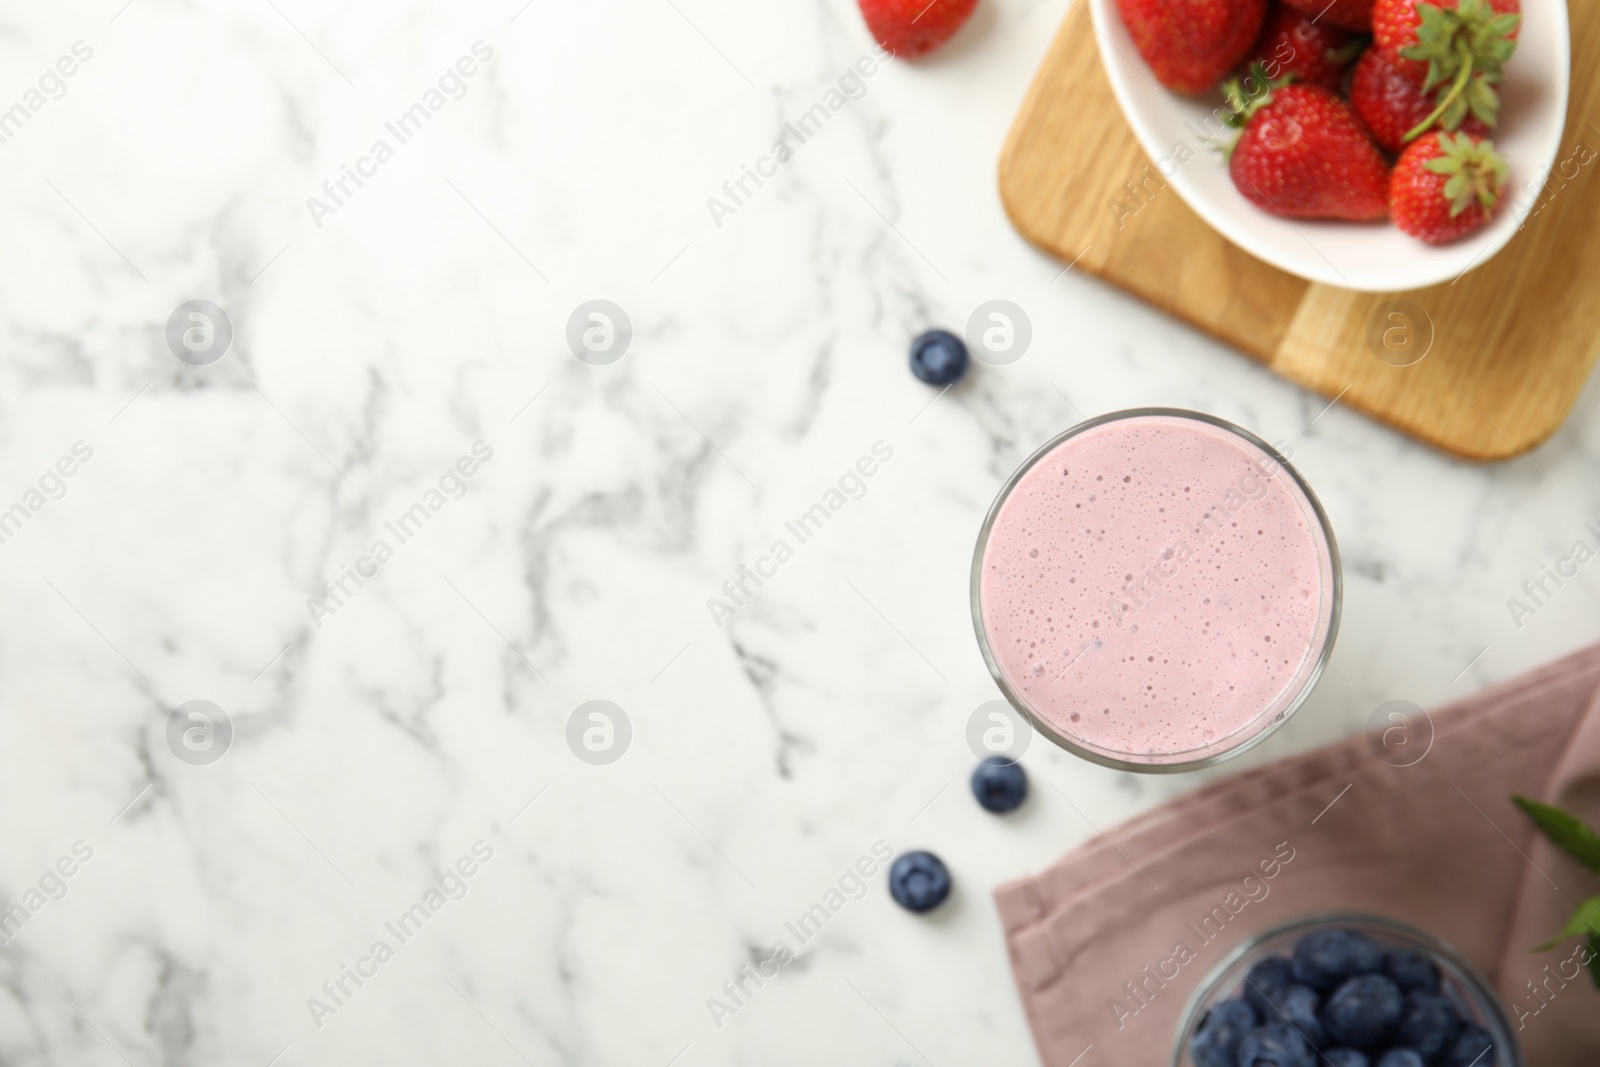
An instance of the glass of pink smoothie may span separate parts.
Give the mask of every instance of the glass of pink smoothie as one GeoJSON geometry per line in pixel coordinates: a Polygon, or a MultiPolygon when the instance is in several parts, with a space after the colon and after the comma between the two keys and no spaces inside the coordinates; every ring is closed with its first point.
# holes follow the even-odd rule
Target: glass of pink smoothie
{"type": "Polygon", "coordinates": [[[1137,772],[1183,772],[1219,762],[1254,746],[1284,722],[1310,694],[1330,656],[1340,617],[1342,578],[1336,541],[1319,500],[1286,458],[1259,437],[1222,419],[1191,411],[1151,408],[1112,413],[1086,421],[1051,440],[1024,463],[1000,492],[979,535],[970,592],[978,641],[992,674],[1007,699],[1053,742],[1093,762],[1137,772]]]}

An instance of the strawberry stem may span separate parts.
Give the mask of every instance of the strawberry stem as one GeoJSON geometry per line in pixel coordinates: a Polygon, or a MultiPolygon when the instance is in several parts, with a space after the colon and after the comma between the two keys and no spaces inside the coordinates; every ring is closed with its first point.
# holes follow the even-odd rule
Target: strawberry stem
{"type": "Polygon", "coordinates": [[[1430,129],[1446,111],[1466,90],[1474,71],[1474,64],[1471,46],[1463,40],[1458,42],[1457,49],[1461,64],[1461,68],[1454,83],[1431,114],[1403,137],[1403,143],[1408,143],[1419,137],[1430,129]]]}

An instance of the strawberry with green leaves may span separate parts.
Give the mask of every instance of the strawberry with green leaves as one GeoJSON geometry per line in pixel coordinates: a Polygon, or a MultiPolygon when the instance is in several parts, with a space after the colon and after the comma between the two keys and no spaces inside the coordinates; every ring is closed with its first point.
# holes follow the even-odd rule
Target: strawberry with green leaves
{"type": "Polygon", "coordinates": [[[1401,156],[1394,169],[1390,187],[1390,213],[1400,230],[1431,245],[1451,242],[1482,228],[1491,220],[1502,201],[1508,178],[1508,165],[1491,142],[1464,132],[1455,133],[1431,132],[1410,145],[1401,156]]]}
{"type": "Polygon", "coordinates": [[[1446,22],[1463,22],[1478,18],[1510,19],[1499,24],[1499,32],[1515,41],[1520,27],[1521,0],[1376,0],[1371,7],[1371,30],[1377,43],[1382,47],[1402,48],[1423,42],[1422,28],[1431,20],[1439,20],[1442,12],[1446,22]],[[1439,13],[1425,12],[1428,7],[1439,8],[1439,13]]]}
{"type": "MultiPolygon", "coordinates": [[[[1391,154],[1398,154],[1405,146],[1407,134],[1429,119],[1437,105],[1434,94],[1424,91],[1426,69],[1424,65],[1405,58],[1395,50],[1375,46],[1368,48],[1357,63],[1351,79],[1349,98],[1352,106],[1379,145],[1391,154]]],[[[1482,136],[1488,134],[1489,126],[1470,113],[1461,123],[1460,129],[1482,136]]]]}
{"type": "Polygon", "coordinates": [[[1237,109],[1231,121],[1244,129],[1229,151],[1229,173],[1240,192],[1254,204],[1285,217],[1369,221],[1387,216],[1391,169],[1349,106],[1336,94],[1317,85],[1272,85],[1250,99],[1234,81],[1224,93],[1237,109]]]}
{"type": "Polygon", "coordinates": [[[1423,93],[1434,94],[1435,106],[1427,116],[1406,133],[1406,140],[1415,139],[1436,125],[1449,132],[1458,129],[1470,114],[1490,128],[1497,124],[1500,105],[1498,86],[1504,75],[1505,66],[1515,49],[1521,18],[1519,0],[1376,0],[1371,14],[1375,47],[1392,51],[1423,69],[1423,93]]]}

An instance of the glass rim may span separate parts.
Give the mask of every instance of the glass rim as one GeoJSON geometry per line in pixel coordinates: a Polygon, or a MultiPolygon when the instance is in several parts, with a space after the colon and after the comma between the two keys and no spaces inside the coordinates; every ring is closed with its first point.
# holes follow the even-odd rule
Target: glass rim
{"type": "Polygon", "coordinates": [[[1094,764],[1134,773],[1149,774],[1184,773],[1217,765],[1245,753],[1279,730],[1310,697],[1330,661],[1342,615],[1343,574],[1340,553],[1332,525],[1318,497],[1294,465],[1278,449],[1254,433],[1220,417],[1188,409],[1161,407],[1142,407],[1114,411],[1078,422],[1042,444],[1012,473],[997,494],[979,531],[970,574],[969,591],[972,619],[980,649],[991,676],[1008,703],[1028,720],[1034,729],[1059,747],[1094,764]],[[999,514],[1020,480],[1044,457],[1065,441],[1107,423],[1145,417],[1169,417],[1205,423],[1240,437],[1287,471],[1316,516],[1327,546],[1331,577],[1328,629],[1319,656],[1293,699],[1264,729],[1226,749],[1193,759],[1162,763],[1143,763],[1110,755],[1080,743],[1028,707],[1003,674],[989,642],[983,618],[981,598],[982,566],[988,540],[999,514]]]}
{"type": "Polygon", "coordinates": [[[1248,936],[1231,950],[1202,978],[1184,1006],[1174,1040],[1172,1067],[1183,1067],[1189,1033],[1194,1026],[1198,1010],[1216,990],[1216,986],[1229,971],[1268,942],[1293,934],[1340,926],[1375,927],[1399,939],[1413,942],[1448,964],[1472,989],[1484,1014],[1483,1022],[1495,1043],[1496,1067],[1524,1067],[1524,1059],[1497,990],[1477,965],[1447,941],[1408,922],[1376,914],[1353,912],[1325,912],[1278,924],[1248,936]]]}

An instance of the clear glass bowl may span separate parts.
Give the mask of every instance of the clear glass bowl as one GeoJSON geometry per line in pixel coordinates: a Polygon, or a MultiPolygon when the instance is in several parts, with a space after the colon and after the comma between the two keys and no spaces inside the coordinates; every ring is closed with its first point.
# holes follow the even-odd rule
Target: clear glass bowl
{"type": "Polygon", "coordinates": [[[1239,995],[1248,969],[1269,956],[1288,956],[1296,944],[1307,935],[1325,929],[1352,929],[1366,934],[1383,946],[1414,949],[1432,958],[1440,970],[1443,993],[1454,1002],[1462,1017],[1473,1022],[1492,1036],[1496,1052],[1492,1061],[1487,1056],[1475,1067],[1526,1067],[1506,1015],[1491,984],[1469,960],[1447,943],[1409,924],[1377,916],[1353,914],[1331,914],[1308,917],[1258,934],[1235,949],[1205,978],[1189,1002],[1177,1032],[1171,1067],[1197,1067],[1188,1050],[1205,1014],[1219,1002],[1239,995]]]}
{"type": "Polygon", "coordinates": [[[998,494],[979,533],[970,575],[970,603],[978,645],[992,676],[1007,701],[1031,723],[1036,732],[1079,757],[1101,765],[1136,773],[1181,773],[1215,765],[1251,749],[1282,726],[1309,697],[1330,660],[1339,629],[1342,605],[1343,579],[1339,550],[1332,526],[1316,494],[1284,454],[1257,435],[1229,421],[1202,412],[1171,408],[1141,408],[1117,411],[1083,421],[1046,442],[1015,471],[998,494]],[[1190,420],[1238,438],[1243,448],[1285,472],[1310,526],[1320,531],[1321,601],[1319,605],[1319,632],[1292,683],[1243,730],[1185,751],[1154,754],[1137,754],[1098,747],[1061,729],[1046,716],[1036,711],[1008,678],[993,649],[985,620],[982,594],[984,562],[990,535],[1014,489],[1037,463],[1051,455],[1063,442],[1111,422],[1152,418],[1190,420]]]}

